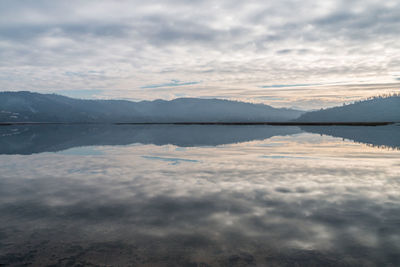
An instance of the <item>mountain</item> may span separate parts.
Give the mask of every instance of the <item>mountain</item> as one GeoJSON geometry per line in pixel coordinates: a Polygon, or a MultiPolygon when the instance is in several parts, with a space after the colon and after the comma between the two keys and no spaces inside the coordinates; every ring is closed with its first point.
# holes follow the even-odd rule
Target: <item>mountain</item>
{"type": "Polygon", "coordinates": [[[301,122],[382,122],[400,122],[400,94],[384,97],[378,97],[338,107],[324,109],[317,111],[308,112],[300,116],[296,121],[301,122]]]}
{"type": "Polygon", "coordinates": [[[24,92],[0,92],[0,122],[96,122],[100,123],[105,122],[246,122],[269,121],[286,121],[293,120],[305,112],[296,110],[282,108],[278,109],[267,105],[246,103],[234,101],[215,99],[181,98],[169,101],[161,100],[134,102],[122,100],[88,100],[76,99],[54,94],[42,94],[22,91],[24,92]]]}

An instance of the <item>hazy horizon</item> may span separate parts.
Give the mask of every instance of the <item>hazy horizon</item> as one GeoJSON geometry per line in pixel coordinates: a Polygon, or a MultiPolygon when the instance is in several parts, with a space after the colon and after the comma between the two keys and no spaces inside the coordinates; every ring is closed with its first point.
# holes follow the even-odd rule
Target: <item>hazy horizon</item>
{"type": "Polygon", "coordinates": [[[19,90],[11,91],[8,90],[4,91],[0,91],[0,93],[12,93],[25,92],[29,93],[50,94],[57,95],[74,99],[83,100],[122,100],[134,102],[140,102],[163,101],[171,101],[181,99],[190,99],[213,100],[223,100],[255,104],[261,104],[270,106],[274,108],[283,108],[292,109],[309,112],[327,108],[338,107],[342,106],[346,104],[351,104],[362,101],[365,101],[372,98],[378,98],[384,96],[396,96],[399,94],[393,91],[386,94],[382,94],[362,97],[349,101],[345,101],[335,104],[326,106],[319,108],[312,108],[308,109],[294,106],[289,104],[288,102],[288,106],[282,106],[273,104],[275,103],[270,104],[263,102],[252,101],[252,100],[231,99],[227,97],[202,97],[180,96],[168,99],[161,98],[147,99],[133,99],[121,97],[111,98],[100,98],[93,96],[84,96],[86,95],[79,96],[75,96],[70,94],[66,92],[55,92],[57,91],[49,92],[40,92],[25,90],[19,90]]]}

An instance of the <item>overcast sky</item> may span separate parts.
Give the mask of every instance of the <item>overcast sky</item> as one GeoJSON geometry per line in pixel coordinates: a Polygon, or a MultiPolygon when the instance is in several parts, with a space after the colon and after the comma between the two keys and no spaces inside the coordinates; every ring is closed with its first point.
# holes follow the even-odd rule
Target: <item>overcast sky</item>
{"type": "Polygon", "coordinates": [[[293,0],[266,1],[256,0],[238,1],[234,0],[206,1],[197,0],[145,1],[110,1],[0,0],[0,90],[16,91],[27,90],[45,93],[52,92],[83,98],[114,98],[135,100],[184,97],[223,98],[265,103],[270,105],[306,108],[316,108],[334,105],[373,95],[400,90],[400,0],[329,1],[293,0]]]}

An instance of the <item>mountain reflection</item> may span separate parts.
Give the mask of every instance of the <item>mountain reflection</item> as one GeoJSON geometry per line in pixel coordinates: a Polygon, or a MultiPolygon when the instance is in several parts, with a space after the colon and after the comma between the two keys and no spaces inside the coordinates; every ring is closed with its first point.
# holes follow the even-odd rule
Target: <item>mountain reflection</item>
{"type": "Polygon", "coordinates": [[[400,127],[395,125],[390,126],[368,127],[336,126],[304,126],[300,128],[293,126],[234,126],[212,125],[99,125],[30,125],[4,126],[0,127],[0,154],[27,154],[62,151],[73,147],[111,145],[127,145],[136,143],[162,145],[172,144],[180,147],[213,146],[259,140],[264,140],[272,137],[296,134],[303,132],[307,132],[327,135],[349,139],[357,142],[394,148],[400,148],[400,127]]]}
{"type": "Polygon", "coordinates": [[[193,125],[99,125],[31,125],[9,126],[0,127],[0,154],[29,154],[45,152],[54,152],[81,146],[122,145],[127,145],[136,143],[145,144],[165,145],[170,144],[182,147],[205,146],[213,146],[243,142],[255,140],[263,140],[274,136],[296,134],[302,131],[297,127],[255,126],[193,125]]]}
{"type": "Polygon", "coordinates": [[[362,143],[378,147],[384,147],[396,149],[400,149],[400,125],[390,125],[386,126],[375,126],[363,127],[341,126],[331,126],[327,127],[317,126],[302,126],[301,129],[307,132],[320,134],[332,136],[350,140],[360,143],[362,143]]]}

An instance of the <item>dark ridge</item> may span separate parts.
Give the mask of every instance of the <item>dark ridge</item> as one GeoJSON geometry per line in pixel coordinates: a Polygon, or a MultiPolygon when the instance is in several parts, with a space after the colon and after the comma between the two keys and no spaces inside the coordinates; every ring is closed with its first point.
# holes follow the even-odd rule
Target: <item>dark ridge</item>
{"type": "Polygon", "coordinates": [[[366,100],[360,101],[350,104],[345,104],[342,106],[318,110],[305,113],[295,120],[299,122],[376,122],[400,121],[400,94],[389,95],[380,97],[370,98],[366,100]]]}
{"type": "Polygon", "coordinates": [[[219,99],[180,98],[168,101],[164,100],[145,101],[135,102],[123,100],[87,100],[70,98],[53,94],[44,94],[24,92],[0,92],[0,122],[6,123],[17,122],[88,123],[112,123],[119,122],[132,123],[156,123],[193,122],[227,122],[290,121],[300,116],[304,111],[282,108],[275,108],[267,105],[219,99]]]}

